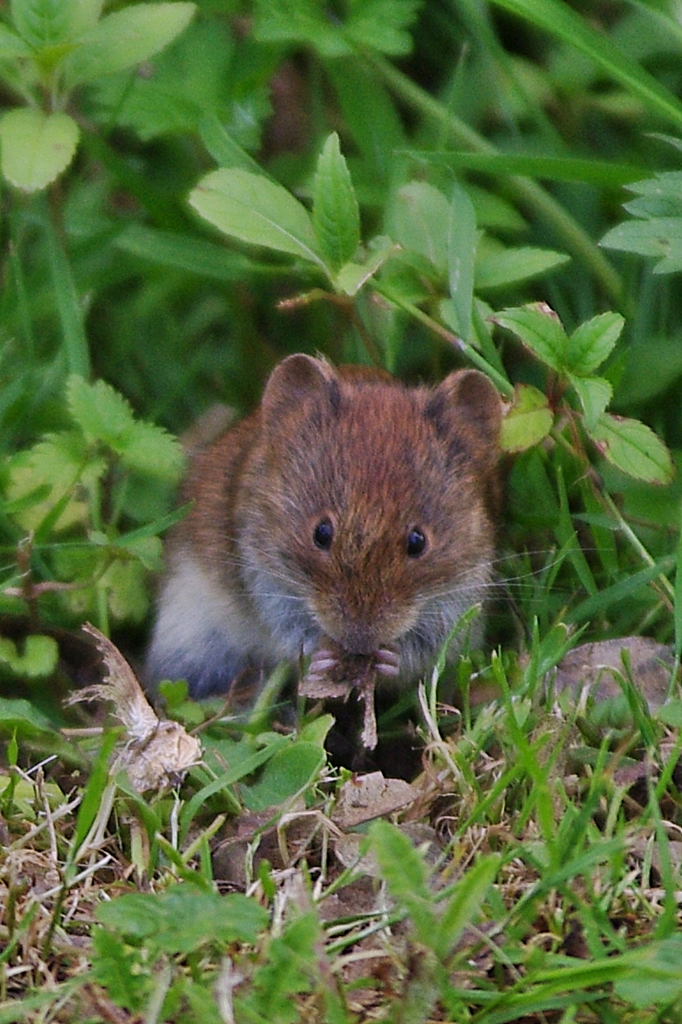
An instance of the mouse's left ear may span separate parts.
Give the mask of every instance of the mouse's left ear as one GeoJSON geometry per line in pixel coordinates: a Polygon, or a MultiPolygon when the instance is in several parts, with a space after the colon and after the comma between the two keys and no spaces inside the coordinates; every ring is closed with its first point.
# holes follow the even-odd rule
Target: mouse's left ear
{"type": "Polygon", "coordinates": [[[439,433],[451,436],[464,433],[476,439],[477,447],[483,446],[487,454],[497,453],[499,449],[502,415],[501,399],[494,385],[483,373],[477,370],[468,369],[453,372],[432,391],[427,401],[426,412],[435,422],[439,433]]]}

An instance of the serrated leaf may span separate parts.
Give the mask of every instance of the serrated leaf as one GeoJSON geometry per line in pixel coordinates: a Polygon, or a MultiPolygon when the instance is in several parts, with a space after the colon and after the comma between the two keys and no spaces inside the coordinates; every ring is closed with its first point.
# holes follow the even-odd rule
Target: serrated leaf
{"type": "Polygon", "coordinates": [[[612,397],[613,389],[609,381],[598,377],[578,378],[571,376],[571,383],[577,393],[584,411],[586,428],[590,431],[594,429],[601,415],[607,407],[612,397]]]}
{"type": "Polygon", "coordinates": [[[606,459],[626,474],[649,483],[666,484],[672,480],[674,470],[672,460],[668,449],[656,434],[646,425],[636,420],[619,417],[604,413],[599,418],[594,428],[589,431],[591,438],[606,459]]]}
{"type": "Polygon", "coordinates": [[[338,134],[330,134],[318,159],[313,187],[313,224],[319,250],[332,270],[336,272],[352,259],[360,243],[360,225],[359,208],[346,162],[340,150],[338,134]]]}
{"type": "Polygon", "coordinates": [[[467,193],[460,186],[455,185],[450,203],[447,227],[447,263],[450,294],[458,326],[457,332],[462,339],[468,340],[471,333],[471,324],[474,282],[474,265],[477,241],[476,220],[473,205],[467,193]]]}
{"type": "Polygon", "coordinates": [[[206,175],[192,191],[189,198],[190,205],[203,217],[226,234],[247,243],[262,246],[296,256],[326,269],[318,250],[311,217],[305,207],[283,187],[260,175],[253,174],[240,168],[221,168],[206,175]]]}
{"type": "Polygon", "coordinates": [[[320,0],[255,0],[254,38],[263,42],[295,42],[310,46],[324,57],[330,58],[349,56],[352,52],[352,48],[344,38],[341,27],[336,20],[329,18],[320,0]]]}
{"type": "Polygon", "coordinates": [[[68,379],[66,393],[67,404],[70,414],[89,442],[101,441],[118,451],[121,436],[133,426],[134,418],[132,410],[126,399],[105,382],[100,380],[91,385],[81,377],[74,374],[68,379]]]}
{"type": "Polygon", "coordinates": [[[553,369],[558,370],[563,369],[568,339],[556,313],[544,304],[532,304],[527,306],[506,309],[490,318],[497,324],[515,333],[524,345],[532,351],[544,362],[553,369]]]}
{"type": "Polygon", "coordinates": [[[502,424],[501,445],[503,451],[518,452],[525,450],[537,444],[547,436],[553,424],[554,417],[549,407],[547,398],[541,391],[529,385],[515,385],[513,402],[510,408],[505,414],[502,424]]]}
{"type": "Polygon", "coordinates": [[[12,460],[6,494],[9,499],[16,502],[25,497],[26,501],[16,514],[16,519],[24,529],[38,530],[49,516],[52,520],[52,529],[60,530],[88,520],[88,492],[107,467],[102,459],[88,459],[82,436],[74,431],[50,435],[28,450],[20,453],[12,460]],[[35,492],[35,499],[31,501],[27,497],[35,492]]]}
{"type": "Polygon", "coordinates": [[[427,182],[412,182],[399,189],[391,214],[390,233],[403,246],[408,256],[413,251],[428,260],[439,273],[444,275],[447,271],[448,253],[448,242],[447,227],[450,216],[449,204],[443,193],[427,182]]]}
{"type": "Polygon", "coordinates": [[[654,273],[669,273],[682,269],[682,217],[669,217],[638,221],[626,222],[610,230],[601,240],[600,244],[604,247],[636,253],[645,256],[663,257],[655,266],[654,273]]]}
{"type": "Polygon", "coordinates": [[[569,339],[566,351],[566,366],[571,373],[582,376],[589,376],[602,364],[615,347],[624,325],[624,318],[618,313],[606,312],[583,323],[573,332],[569,339]]]}
{"type": "Polygon", "coordinates": [[[196,10],[196,4],[177,0],[175,2],[143,3],[123,8],[104,17],[91,30],[81,37],[78,47],[63,62],[65,78],[69,88],[129,69],[149,59],[169,45],[188,25],[196,10]]]}
{"type": "Polygon", "coordinates": [[[518,247],[504,250],[493,255],[488,255],[477,262],[475,279],[477,289],[496,288],[512,285],[548,273],[570,261],[570,257],[566,254],[534,247],[518,247]]]}
{"type": "Polygon", "coordinates": [[[404,56],[412,51],[412,38],[407,30],[415,19],[421,0],[350,0],[350,16],[344,28],[344,34],[363,50],[372,50],[392,56],[404,56]]]}
{"type": "Polygon", "coordinates": [[[145,421],[134,421],[120,438],[116,449],[120,455],[121,461],[127,468],[173,481],[178,479],[184,467],[184,456],[181,446],[175,438],[161,427],[145,421]]]}
{"type": "Polygon", "coordinates": [[[47,114],[36,108],[25,107],[9,111],[0,119],[0,142],[1,150],[0,163],[4,177],[13,185],[27,192],[33,192],[44,188],[57,178],[69,165],[75,152],[79,137],[79,128],[73,118],[62,112],[47,114]]]}

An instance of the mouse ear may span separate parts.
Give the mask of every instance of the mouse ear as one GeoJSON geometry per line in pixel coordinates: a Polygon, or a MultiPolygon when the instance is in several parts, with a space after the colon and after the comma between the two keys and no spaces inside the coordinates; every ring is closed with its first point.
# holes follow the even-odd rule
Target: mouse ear
{"type": "Polygon", "coordinates": [[[491,381],[479,370],[460,370],[452,373],[435,388],[427,401],[425,413],[433,419],[440,434],[451,438],[469,435],[475,438],[479,446],[483,445],[486,455],[499,449],[502,413],[500,396],[491,381]]]}
{"type": "Polygon", "coordinates": [[[261,406],[265,422],[279,423],[285,414],[315,392],[326,392],[332,405],[338,407],[339,395],[338,375],[333,366],[323,360],[302,354],[296,354],[287,357],[274,369],[269,378],[264,391],[261,406]]]}

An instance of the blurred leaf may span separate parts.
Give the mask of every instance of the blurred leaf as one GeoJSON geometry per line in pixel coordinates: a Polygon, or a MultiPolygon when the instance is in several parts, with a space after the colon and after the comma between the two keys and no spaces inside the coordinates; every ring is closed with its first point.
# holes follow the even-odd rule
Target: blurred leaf
{"type": "Polygon", "coordinates": [[[0,697],[0,728],[5,734],[10,733],[16,729],[19,735],[26,735],[30,736],[54,732],[54,724],[33,705],[27,700],[20,698],[11,699],[0,697]]]}
{"type": "Polygon", "coordinates": [[[0,60],[7,60],[19,58],[25,58],[31,56],[32,52],[30,48],[24,40],[13,32],[3,24],[0,24],[0,60]]]}
{"type": "Polygon", "coordinates": [[[636,420],[618,417],[603,413],[599,418],[594,428],[589,431],[591,437],[604,457],[615,466],[630,476],[652,483],[666,484],[672,480],[674,470],[672,460],[668,449],[655,433],[646,425],[636,420]]]}
{"type": "Polygon", "coordinates": [[[395,826],[380,820],[371,824],[369,831],[371,848],[377,860],[381,876],[386,883],[390,894],[400,907],[408,912],[421,942],[431,948],[438,935],[438,920],[433,898],[427,883],[427,871],[423,859],[410,840],[395,826]]]}
{"type": "Polygon", "coordinates": [[[224,246],[187,233],[161,231],[136,223],[130,223],[114,241],[116,247],[141,258],[219,281],[243,281],[246,275],[258,269],[253,260],[241,254],[229,251],[224,246]]]}
{"type": "Polygon", "coordinates": [[[175,438],[161,427],[146,421],[135,421],[129,427],[114,448],[120,456],[122,464],[129,468],[145,474],[176,482],[184,468],[185,461],[181,446],[175,438]]]}
{"type": "Polygon", "coordinates": [[[63,69],[67,84],[71,87],[131,68],[147,60],[166,47],[186,28],[195,12],[197,5],[181,0],[175,2],[141,3],[126,7],[107,15],[79,40],[78,48],[64,60],[63,69]]]}
{"type": "Polygon", "coordinates": [[[463,339],[468,340],[471,334],[471,326],[474,280],[474,266],[477,240],[476,219],[472,202],[464,189],[455,184],[453,190],[448,213],[448,219],[445,225],[447,246],[447,263],[450,294],[458,327],[457,332],[463,339]]]}
{"type": "Polygon", "coordinates": [[[631,252],[646,256],[662,257],[654,268],[654,273],[671,273],[682,269],[682,216],[626,222],[608,231],[599,244],[609,248],[631,252]]]}
{"type": "Polygon", "coordinates": [[[682,997],[682,936],[672,935],[658,942],[650,942],[626,952],[621,959],[628,965],[628,971],[625,976],[615,981],[614,988],[619,997],[628,1003],[637,1007],[661,1004],[671,1004],[682,997]]]}
{"type": "Polygon", "coordinates": [[[435,151],[406,149],[405,153],[414,159],[433,165],[467,169],[500,176],[506,180],[512,174],[553,181],[584,182],[602,187],[613,187],[632,183],[646,171],[642,166],[623,164],[595,159],[583,159],[572,157],[544,157],[531,154],[524,155],[512,152],[484,153],[453,151],[435,151]]]}
{"type": "Polygon", "coordinates": [[[79,137],[79,128],[73,118],[62,112],[47,113],[32,107],[23,107],[6,112],[0,121],[1,166],[3,174],[10,183],[28,193],[43,189],[68,167],[74,155],[79,137]]]}
{"type": "Polygon", "coordinates": [[[190,195],[190,205],[203,217],[226,234],[253,245],[258,245],[294,255],[325,269],[323,261],[317,249],[317,242],[311,218],[305,207],[281,186],[260,175],[256,175],[238,168],[223,168],[210,173],[199,182],[190,195]]]}
{"type": "Polygon", "coordinates": [[[606,312],[583,323],[573,332],[569,339],[566,351],[566,365],[568,370],[574,374],[584,376],[591,374],[602,364],[615,347],[624,325],[624,318],[618,313],[606,312]]]}
{"type": "Polygon", "coordinates": [[[448,241],[447,226],[450,222],[450,208],[447,200],[441,191],[426,182],[411,182],[401,188],[398,192],[391,210],[389,229],[391,234],[404,248],[408,256],[412,252],[417,253],[427,259],[438,272],[444,275],[447,269],[448,255],[448,241]]]}
{"type": "Polygon", "coordinates": [[[553,424],[554,416],[548,405],[548,399],[541,391],[529,385],[515,385],[514,397],[511,407],[505,414],[502,424],[501,446],[503,451],[514,452],[522,451],[537,444],[547,436],[553,424]]]}
{"type": "Polygon", "coordinates": [[[568,340],[558,317],[549,307],[542,304],[532,304],[522,307],[510,308],[494,314],[491,318],[493,322],[515,333],[526,347],[535,353],[542,361],[555,370],[561,370],[564,364],[566,347],[568,340]]]}
{"type": "Polygon", "coordinates": [[[11,0],[10,9],[13,22],[17,30],[25,41],[33,48],[38,49],[54,46],[70,38],[73,13],[78,8],[78,0],[11,0]]]}
{"type": "Polygon", "coordinates": [[[454,891],[449,897],[438,925],[438,932],[433,941],[434,949],[441,958],[447,957],[452,951],[465,928],[474,923],[488,892],[499,870],[501,859],[500,855],[481,856],[474,865],[456,885],[454,891]]]}
{"type": "Polygon", "coordinates": [[[134,942],[144,939],[150,940],[154,947],[171,955],[192,952],[207,944],[216,943],[222,946],[232,942],[255,943],[259,932],[267,925],[268,913],[256,900],[237,893],[222,895],[203,891],[193,884],[178,884],[160,893],[128,893],[98,906],[96,912],[97,919],[106,927],[134,942]]]}
{"type": "Polygon", "coordinates": [[[0,664],[13,675],[19,677],[23,676],[32,679],[49,676],[53,673],[57,665],[59,654],[59,649],[56,641],[50,636],[36,634],[27,636],[23,644],[23,649],[19,651],[16,644],[7,637],[0,637],[0,664]]]}
{"type": "Polygon", "coordinates": [[[675,95],[639,64],[605,34],[592,25],[589,20],[559,0],[494,0],[495,5],[526,19],[537,29],[542,28],[595,61],[610,76],[641,101],[649,111],[677,125],[682,125],[682,105],[675,95]]]}
{"type": "Polygon", "coordinates": [[[345,160],[340,151],[338,135],[334,132],[327,139],[318,160],[313,185],[313,224],[319,249],[330,268],[336,272],[354,257],[360,241],[360,221],[358,204],[345,160]]]}
{"type": "Polygon", "coordinates": [[[500,288],[546,274],[570,261],[569,255],[547,250],[529,247],[510,248],[482,258],[476,262],[475,281],[477,289],[500,288]]]}
{"type": "Polygon", "coordinates": [[[367,49],[393,56],[404,56],[412,51],[412,39],[407,29],[411,26],[421,5],[421,0],[350,0],[349,5],[350,15],[344,27],[346,37],[363,51],[367,49]]]}

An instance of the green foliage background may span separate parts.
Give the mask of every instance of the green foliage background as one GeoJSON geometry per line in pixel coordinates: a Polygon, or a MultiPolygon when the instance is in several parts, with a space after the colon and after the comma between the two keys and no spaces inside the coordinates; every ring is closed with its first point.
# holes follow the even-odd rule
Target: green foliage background
{"type": "MultiPolygon", "coordinates": [[[[103,4],[102,0],[11,0],[0,8],[0,720],[8,767],[0,775],[0,810],[10,841],[0,872],[8,913],[0,922],[0,1021],[47,1018],[83,995],[83,1019],[109,1019],[121,1010],[153,1020],[284,1020],[358,1020],[340,980],[360,941],[397,925],[407,938],[390,952],[395,975],[370,979],[386,996],[385,1020],[526,1020],[680,1020],[679,880],[668,837],[679,831],[679,701],[654,721],[644,714],[625,664],[625,695],[636,729],[593,728],[582,775],[572,761],[576,716],[542,715],[534,701],[546,676],[578,638],[648,634],[682,652],[678,461],[682,447],[682,29],[674,0],[253,0],[103,4]],[[321,829],[340,780],[324,773],[325,717],[284,736],[267,731],[267,691],[244,733],[208,730],[205,761],[186,781],[187,798],[141,797],[108,769],[116,736],[65,738],[63,700],[83,659],[69,654],[77,626],[89,618],[133,652],[143,647],[163,534],[181,515],[173,498],[184,460],[175,437],[218,401],[244,412],[257,402],[264,378],[279,359],[294,351],[322,352],[335,361],[379,362],[408,381],[437,380],[455,365],[475,365],[491,375],[508,405],[504,434],[508,490],[498,573],[507,584],[490,632],[505,652],[457,668],[464,691],[476,667],[503,696],[444,741],[435,722],[435,688],[424,714],[440,785],[451,801],[447,852],[433,871],[411,840],[384,821],[370,827],[368,840],[390,907],[327,927],[318,905],[348,884],[354,869],[323,878],[327,855],[304,843],[281,873],[253,859],[259,840],[289,815],[302,810],[321,829]],[[217,894],[210,845],[229,816],[252,814],[242,887],[256,895],[217,894]],[[14,865],[35,822],[36,846],[59,875],[35,895],[14,865]],[[463,935],[481,919],[499,928],[483,941],[493,966],[476,974],[463,935]],[[640,805],[617,778],[615,753],[647,762],[640,805]],[[64,918],[82,880],[107,896],[82,895],[83,918],[64,918]],[[135,879],[167,891],[109,899],[135,879]],[[51,781],[22,768],[54,753],[51,781]],[[22,960],[38,948],[59,983],[45,988],[42,960],[22,960]],[[93,984],[112,1001],[107,1012],[89,1001],[93,984]],[[98,862],[104,833],[113,852],[98,862]],[[575,934],[586,948],[572,956],[575,934]]],[[[166,705],[189,725],[210,714],[170,685],[166,705]]]]}

